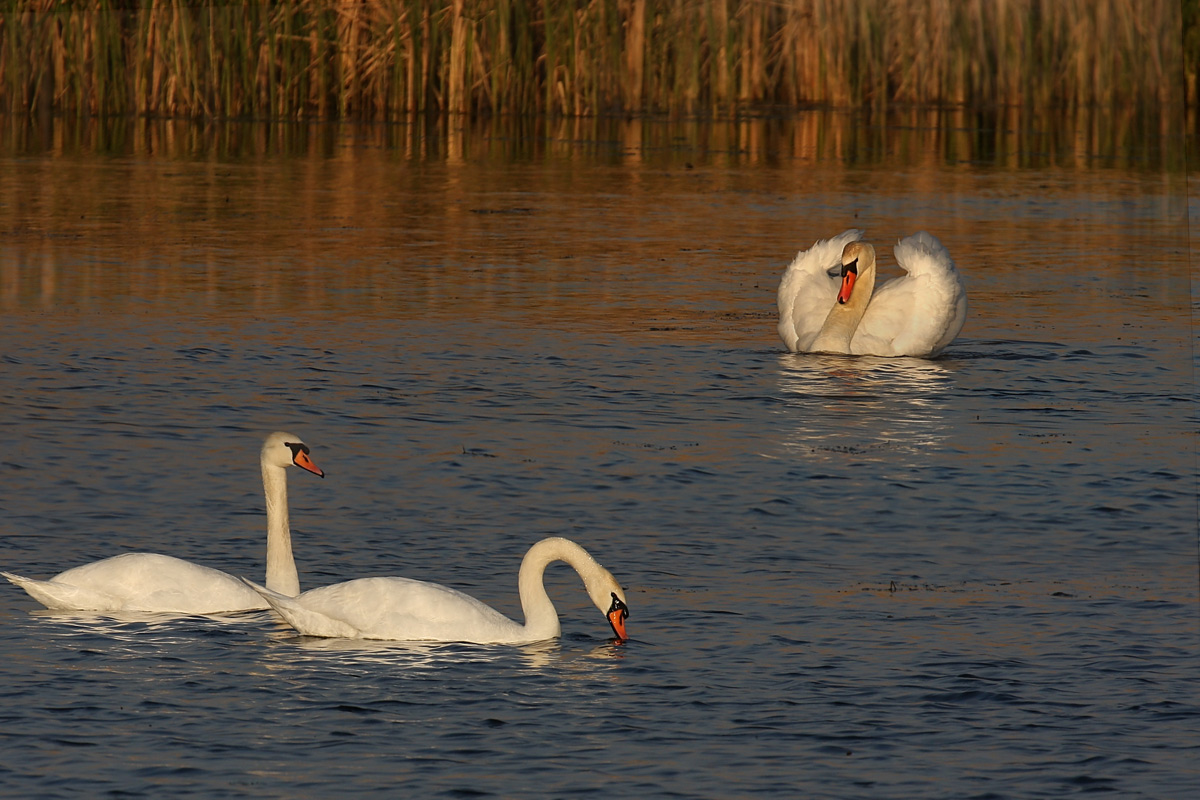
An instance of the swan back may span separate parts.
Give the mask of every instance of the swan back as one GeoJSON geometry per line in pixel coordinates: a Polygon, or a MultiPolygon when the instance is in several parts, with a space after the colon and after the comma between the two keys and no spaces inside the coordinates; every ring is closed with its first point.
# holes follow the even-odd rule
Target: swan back
{"type": "Polygon", "coordinates": [[[294,628],[302,634],[321,637],[396,640],[458,641],[478,643],[514,642],[527,640],[522,626],[478,600],[460,591],[440,584],[400,577],[370,577],[356,579],[310,590],[297,597],[290,597],[243,580],[254,589],[294,628]]]}
{"type": "Polygon", "coordinates": [[[231,575],[167,555],[151,553],[126,553],[114,557],[72,568],[44,582],[2,572],[3,576],[24,589],[36,600],[51,610],[110,612],[151,612],[189,614],[206,614],[261,609],[266,607],[263,601],[231,575]]]}
{"type": "Polygon", "coordinates": [[[783,274],[777,294],[777,304],[779,312],[778,333],[792,352],[806,352],[819,332],[831,306],[835,303],[839,284],[843,252],[848,244],[863,239],[864,230],[850,228],[837,236],[815,242],[809,249],[800,251],[783,274]]]}

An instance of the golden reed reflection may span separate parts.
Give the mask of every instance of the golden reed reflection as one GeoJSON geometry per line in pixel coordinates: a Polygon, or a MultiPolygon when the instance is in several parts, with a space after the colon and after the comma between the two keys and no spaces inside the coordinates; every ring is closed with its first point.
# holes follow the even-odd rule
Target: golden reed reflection
{"type": "Polygon", "coordinates": [[[1184,149],[1173,126],[1164,127],[1162,117],[1144,118],[1131,109],[1031,114],[1016,107],[980,109],[912,107],[881,111],[816,109],[772,116],[744,116],[730,119],[639,117],[412,117],[400,122],[370,124],[340,123],[315,124],[272,121],[198,123],[182,120],[123,117],[100,120],[73,117],[32,119],[18,115],[0,117],[0,153],[15,155],[90,156],[131,156],[223,162],[271,157],[336,159],[348,150],[382,150],[408,162],[453,164],[545,158],[609,158],[612,163],[656,163],[682,158],[697,166],[755,166],[795,160],[888,163],[903,167],[966,162],[1004,168],[1091,167],[1098,165],[1145,170],[1183,170],[1186,166],[1184,149]]]}
{"type": "Polygon", "coordinates": [[[882,242],[927,226],[945,240],[975,242],[973,253],[952,250],[968,279],[981,270],[1006,270],[1012,282],[1039,291],[1040,271],[1005,259],[1013,241],[1028,239],[1028,203],[1092,206],[1039,209],[1036,233],[1054,244],[1048,263],[1075,247],[1112,254],[1102,265],[1119,282],[1125,253],[1136,263],[1137,237],[1160,235],[1153,226],[1098,229],[1079,220],[1123,215],[1129,198],[1185,195],[1168,168],[1173,156],[1155,140],[1130,147],[1108,117],[1076,115],[1035,130],[1012,109],[990,117],[963,111],[900,110],[883,115],[818,111],[787,117],[714,122],[631,119],[493,119],[470,124],[447,118],[395,125],[194,124],[131,119],[88,124],[63,120],[44,128],[8,121],[0,129],[0,196],[18,200],[0,203],[0,309],[12,312],[136,303],[147,312],[174,313],[182,304],[211,313],[264,313],[288,309],[383,316],[512,314],[531,321],[566,317],[596,329],[706,336],[740,318],[746,331],[773,328],[755,315],[773,302],[774,281],[797,249],[857,224],[882,242]],[[911,197],[952,198],[965,212],[947,217],[911,208],[911,197]],[[982,201],[1013,205],[982,228],[970,209],[982,201]],[[713,201],[715,196],[747,198],[743,208],[713,201]],[[1114,190],[1113,168],[1128,181],[1114,190]],[[874,222],[863,198],[879,205],[874,222]]]}

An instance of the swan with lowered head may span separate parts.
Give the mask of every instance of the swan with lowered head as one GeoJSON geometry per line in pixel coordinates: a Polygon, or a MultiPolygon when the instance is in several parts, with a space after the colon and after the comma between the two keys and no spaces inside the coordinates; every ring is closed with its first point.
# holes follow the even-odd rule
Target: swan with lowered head
{"type": "MultiPolygon", "coordinates": [[[[224,572],[165,555],[150,553],[127,553],[64,571],[49,580],[36,580],[0,571],[0,575],[27,591],[34,599],[53,610],[116,612],[126,611],[207,614],[269,608],[267,602],[240,580],[224,572]]],[[[267,512],[267,587],[284,594],[299,595],[299,579],[293,556],[287,506],[286,467],[293,465],[324,478],[324,474],[310,458],[309,447],[293,434],[276,431],[265,440],[260,456],[267,512]]]]}
{"type": "Polygon", "coordinates": [[[816,242],[810,249],[800,252],[785,272],[778,289],[779,334],[791,352],[816,352],[861,355],[932,357],[938,355],[961,331],[968,311],[965,287],[948,251],[935,236],[923,231],[900,240],[893,250],[898,264],[908,274],[876,284],[875,247],[862,240],[863,230],[848,230],[838,236],[816,242]]]}
{"type": "Polygon", "coordinates": [[[577,570],[593,603],[605,614],[615,634],[621,640],[627,639],[625,624],[628,614],[624,592],[611,573],[592,558],[582,546],[560,536],[540,540],[528,550],[519,568],[518,587],[525,620],[522,625],[467,594],[438,584],[399,577],[362,578],[311,590],[293,598],[250,583],[295,630],[309,636],[393,640],[515,644],[534,642],[559,637],[561,630],[557,612],[542,583],[545,568],[554,561],[564,561],[577,570]]]}

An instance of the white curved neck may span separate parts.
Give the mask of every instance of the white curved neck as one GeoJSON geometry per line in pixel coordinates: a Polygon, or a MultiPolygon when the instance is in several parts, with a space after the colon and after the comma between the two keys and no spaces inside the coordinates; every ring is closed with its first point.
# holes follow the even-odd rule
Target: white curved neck
{"type": "Polygon", "coordinates": [[[287,481],[285,468],[263,463],[262,470],[267,516],[267,557],[265,584],[267,588],[288,596],[297,596],[300,592],[298,572],[294,562],[289,523],[287,493],[287,481]]]}
{"type": "Polygon", "coordinates": [[[839,353],[849,353],[851,341],[872,297],[876,274],[874,257],[860,257],[859,271],[849,300],[843,304],[835,301],[826,318],[819,333],[808,349],[812,352],[839,353]]]}
{"type": "Polygon", "coordinates": [[[524,628],[531,638],[539,640],[559,637],[561,630],[557,612],[544,587],[544,570],[551,562],[564,561],[574,568],[589,589],[593,581],[606,571],[579,545],[566,539],[554,537],[542,540],[532,546],[523,559],[519,572],[518,585],[521,602],[525,618],[524,628]]]}

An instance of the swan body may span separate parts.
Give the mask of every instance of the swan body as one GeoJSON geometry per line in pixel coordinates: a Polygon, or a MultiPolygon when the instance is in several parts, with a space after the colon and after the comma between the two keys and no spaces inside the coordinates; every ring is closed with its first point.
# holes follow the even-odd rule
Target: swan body
{"type": "MultiPolygon", "coordinates": [[[[113,612],[165,612],[187,614],[208,614],[269,608],[266,600],[232,575],[170,556],[152,553],[127,553],[67,570],[47,580],[36,580],[5,572],[0,573],[43,605],[54,610],[113,612]]],[[[324,474],[312,461],[307,446],[295,435],[278,431],[267,438],[260,453],[268,523],[266,585],[278,592],[294,595],[299,593],[298,575],[293,557],[287,507],[285,467],[296,465],[323,478],[324,474]]]]}
{"type": "Polygon", "coordinates": [[[561,537],[549,537],[534,544],[525,555],[518,574],[518,587],[525,618],[524,624],[516,622],[478,600],[455,589],[433,583],[399,577],[362,578],[311,590],[293,598],[249,582],[298,633],[313,636],[413,641],[418,640],[481,643],[527,643],[559,637],[561,631],[557,613],[543,585],[544,568],[554,561],[565,561],[577,570],[593,603],[604,612],[618,638],[626,640],[625,621],[628,615],[624,592],[610,572],[594,560],[580,545],[561,537]]]}
{"type": "Polygon", "coordinates": [[[961,331],[967,314],[967,298],[964,284],[946,248],[932,235],[923,231],[900,240],[894,248],[895,261],[908,274],[876,284],[875,248],[863,240],[862,230],[851,229],[800,252],[784,273],[778,290],[779,334],[791,352],[822,352],[861,355],[932,357],[938,355],[961,331]]]}

